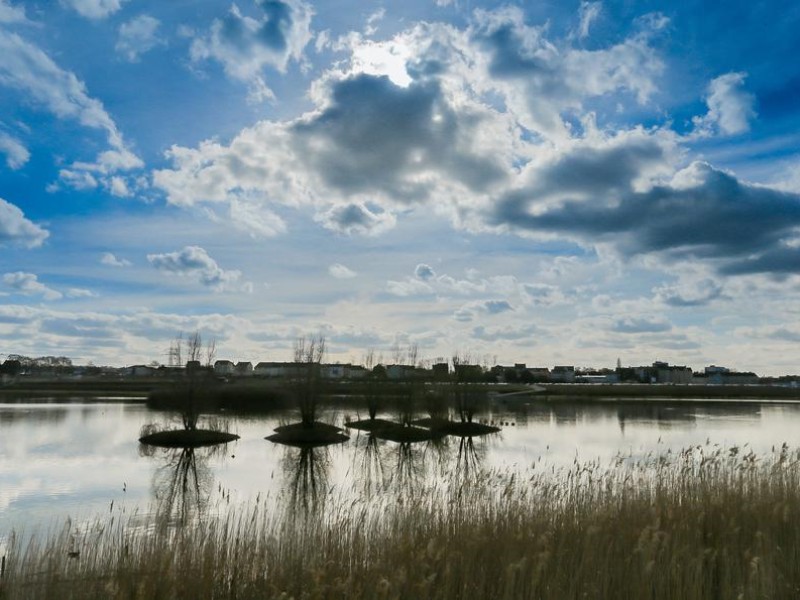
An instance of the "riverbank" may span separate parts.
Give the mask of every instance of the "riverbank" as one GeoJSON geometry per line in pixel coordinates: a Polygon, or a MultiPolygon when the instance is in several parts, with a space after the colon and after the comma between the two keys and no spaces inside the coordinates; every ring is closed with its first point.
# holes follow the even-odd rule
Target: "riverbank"
{"type": "Polygon", "coordinates": [[[87,527],[66,526],[23,547],[10,547],[0,587],[0,598],[221,598],[455,598],[618,599],[793,598],[800,587],[800,455],[784,447],[760,457],[739,449],[709,446],[602,467],[593,461],[559,469],[534,469],[519,476],[494,474],[462,479],[455,492],[433,487],[399,502],[366,495],[339,505],[334,494],[304,512],[292,503],[280,511],[267,511],[257,502],[220,518],[180,528],[163,528],[156,522],[108,523],[105,517],[87,527]]]}
{"type": "Polygon", "coordinates": [[[127,402],[139,401],[144,402],[149,394],[160,385],[164,385],[162,380],[118,380],[96,379],[77,380],[73,379],[49,379],[19,378],[0,386],[0,402],[6,402],[16,400],[81,398],[90,400],[99,398],[105,401],[118,399],[127,402]]]}
{"type": "Polygon", "coordinates": [[[622,399],[704,399],[749,400],[769,399],[780,400],[800,400],[800,388],[760,385],[704,385],[682,384],[540,384],[543,389],[539,394],[545,396],[561,397],[572,399],[602,398],[607,400],[622,399]]]}
{"type": "MultiPolygon", "coordinates": [[[[770,400],[800,401],[800,388],[759,385],[597,384],[466,384],[469,389],[491,393],[497,398],[522,400],[543,399],[580,401],[593,400],[611,401],[624,400],[742,400],[749,401],[770,400]]],[[[144,401],[149,398],[151,407],[171,409],[180,405],[181,381],[166,381],[162,378],[149,378],[118,380],[96,379],[72,380],[19,378],[0,387],[0,401],[50,398],[119,399],[125,401],[144,401]]],[[[225,382],[212,380],[203,385],[202,394],[213,409],[279,409],[291,406],[292,387],[289,382],[251,378],[225,382]]],[[[454,384],[447,382],[411,383],[390,381],[375,383],[329,381],[321,388],[323,400],[328,404],[338,402],[346,404],[350,398],[377,394],[384,402],[410,393],[411,388],[446,393],[454,384]]]]}

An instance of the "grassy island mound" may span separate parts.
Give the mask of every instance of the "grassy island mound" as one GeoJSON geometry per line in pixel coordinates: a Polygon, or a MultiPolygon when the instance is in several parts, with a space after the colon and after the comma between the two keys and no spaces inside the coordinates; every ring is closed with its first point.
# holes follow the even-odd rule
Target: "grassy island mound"
{"type": "Polygon", "coordinates": [[[376,418],[374,419],[363,419],[363,420],[347,422],[346,425],[349,428],[353,428],[369,432],[376,432],[386,428],[397,427],[397,423],[383,419],[376,418]]]}
{"type": "Polygon", "coordinates": [[[397,423],[393,423],[388,427],[382,428],[374,432],[375,437],[385,440],[402,443],[407,442],[418,442],[427,441],[440,438],[444,436],[442,432],[435,430],[411,426],[405,426],[397,423]]]}
{"type": "Polygon", "coordinates": [[[287,445],[306,447],[327,445],[341,443],[350,439],[339,427],[317,421],[311,423],[293,423],[275,428],[275,433],[264,438],[272,442],[287,445]]]}
{"type": "Polygon", "coordinates": [[[453,421],[442,418],[426,418],[415,421],[414,424],[440,433],[446,435],[450,435],[460,437],[471,437],[485,435],[502,431],[498,427],[472,422],[467,422],[453,421]]]}
{"type": "Polygon", "coordinates": [[[188,430],[183,429],[179,430],[166,430],[148,434],[139,438],[139,442],[144,444],[163,447],[174,448],[183,448],[209,446],[233,441],[240,438],[238,435],[220,431],[200,429],[188,430]]]}

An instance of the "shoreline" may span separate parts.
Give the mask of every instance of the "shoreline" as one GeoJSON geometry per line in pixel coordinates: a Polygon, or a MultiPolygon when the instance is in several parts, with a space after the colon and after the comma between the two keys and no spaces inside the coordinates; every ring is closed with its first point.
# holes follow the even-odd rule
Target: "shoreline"
{"type": "MultiPolygon", "coordinates": [[[[476,383],[468,386],[483,389],[496,401],[509,404],[529,401],[620,402],[644,401],[649,402],[757,402],[790,403],[800,402],[800,388],[762,385],[626,384],[549,383],[528,385],[514,384],[492,384],[476,383]]],[[[104,381],[100,380],[74,381],[18,381],[0,387],[0,402],[14,402],[36,399],[74,399],[132,402],[146,402],[151,394],[175,383],[167,381],[150,379],[145,381],[104,381]]],[[[230,383],[215,384],[213,388],[225,395],[258,395],[284,391],[279,381],[247,379],[230,383]]],[[[331,382],[321,397],[334,403],[337,397],[358,397],[363,391],[357,382],[331,382]]],[[[402,383],[387,381],[381,392],[390,397],[402,383]]],[[[445,390],[452,384],[448,383],[433,383],[429,388],[445,390]]]]}

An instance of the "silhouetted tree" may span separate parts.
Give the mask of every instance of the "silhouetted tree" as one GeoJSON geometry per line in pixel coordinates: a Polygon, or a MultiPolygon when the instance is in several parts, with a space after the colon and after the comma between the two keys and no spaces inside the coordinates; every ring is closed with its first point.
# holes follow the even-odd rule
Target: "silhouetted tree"
{"type": "Polygon", "coordinates": [[[326,340],[322,334],[308,338],[301,336],[295,340],[293,352],[297,371],[295,378],[295,392],[302,423],[307,426],[312,426],[316,419],[321,389],[321,366],[326,353],[326,340]]]}

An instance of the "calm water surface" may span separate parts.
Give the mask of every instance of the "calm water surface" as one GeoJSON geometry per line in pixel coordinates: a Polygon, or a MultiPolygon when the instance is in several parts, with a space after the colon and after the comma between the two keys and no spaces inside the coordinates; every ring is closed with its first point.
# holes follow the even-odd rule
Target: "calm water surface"
{"type": "MultiPolygon", "coordinates": [[[[524,402],[513,406],[498,404],[481,419],[503,424],[502,433],[466,441],[450,437],[441,442],[406,445],[372,440],[355,430],[344,444],[308,451],[276,445],[264,439],[279,423],[294,420],[291,414],[251,417],[224,415],[231,429],[242,439],[217,449],[147,451],[136,442],[142,425],[166,418],[138,403],[73,401],[66,403],[0,403],[0,545],[12,529],[22,533],[60,526],[68,516],[78,522],[104,514],[144,518],[160,511],[176,519],[188,513],[219,514],[232,505],[257,501],[267,503],[288,497],[301,504],[323,494],[414,494],[415,487],[456,473],[467,474],[528,469],[534,464],[567,465],[575,460],[608,463],[619,454],[634,458],[700,444],[747,447],[760,454],[784,442],[795,448],[800,431],[800,404],[645,402],[610,403],[524,402]]],[[[323,415],[324,420],[342,425],[347,410],[323,415]]]]}

